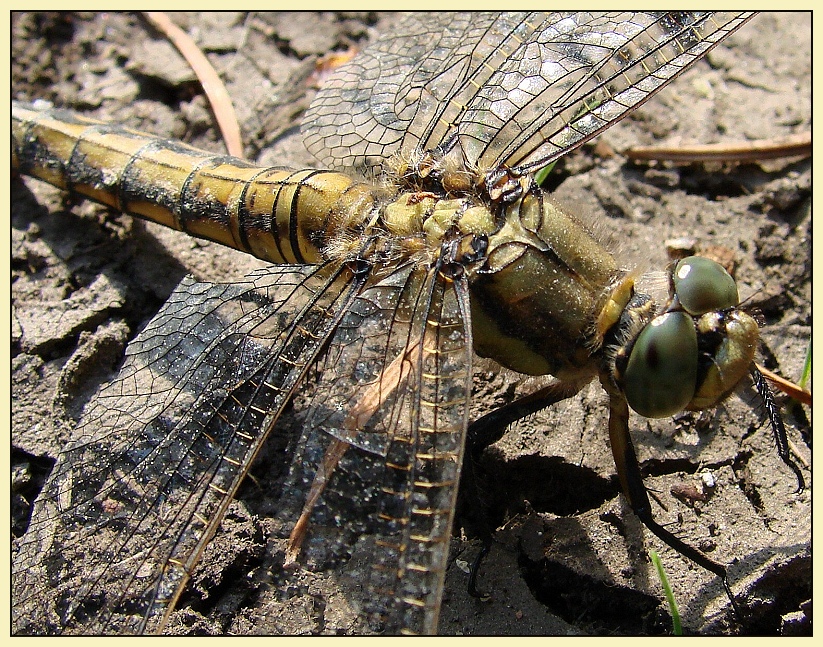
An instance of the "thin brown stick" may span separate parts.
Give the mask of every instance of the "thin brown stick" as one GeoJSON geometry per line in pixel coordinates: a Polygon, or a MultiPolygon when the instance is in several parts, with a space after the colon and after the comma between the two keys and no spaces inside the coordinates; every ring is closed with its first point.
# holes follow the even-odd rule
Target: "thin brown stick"
{"type": "Polygon", "coordinates": [[[663,146],[634,147],[624,151],[624,155],[630,159],[696,163],[709,162],[740,162],[793,157],[807,157],[811,155],[811,133],[801,133],[786,138],[748,142],[727,143],[681,146],[675,147],[663,146]]]}
{"type": "Polygon", "coordinates": [[[810,392],[761,366],[762,365],[756,364],[758,370],[771,382],[780,390],[801,403],[810,406],[812,405],[812,397],[810,392]]]}
{"type": "Polygon", "coordinates": [[[297,562],[304,541],[309,528],[309,521],[315,506],[326,488],[337,465],[350,446],[347,442],[333,438],[328,446],[322,462],[318,467],[304,506],[299,517],[291,531],[286,550],[284,566],[291,566],[297,562]]]}
{"type": "Polygon", "coordinates": [[[207,58],[188,34],[174,24],[164,12],[144,12],[146,19],[159,31],[165,35],[180,52],[192,68],[202,87],[211,106],[229,154],[238,157],[243,157],[242,139],[233,104],[226,89],[219,76],[207,58]]]}

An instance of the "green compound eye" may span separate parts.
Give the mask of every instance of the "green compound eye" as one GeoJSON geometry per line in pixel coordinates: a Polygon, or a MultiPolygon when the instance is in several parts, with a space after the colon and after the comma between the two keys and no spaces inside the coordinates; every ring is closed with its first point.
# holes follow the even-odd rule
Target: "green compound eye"
{"type": "Polygon", "coordinates": [[[690,402],[695,392],[697,376],[697,336],[692,318],[684,312],[668,312],[653,319],[640,334],[631,352],[625,374],[624,393],[631,408],[645,417],[657,418],[670,416],[684,409],[690,402]]]}
{"type": "Polygon", "coordinates": [[[697,256],[693,256],[681,260],[675,267],[673,279],[676,294],[681,304],[686,311],[694,315],[699,315],[716,310],[721,310],[738,305],[739,297],[735,281],[721,265],[707,258],[697,256]]]}

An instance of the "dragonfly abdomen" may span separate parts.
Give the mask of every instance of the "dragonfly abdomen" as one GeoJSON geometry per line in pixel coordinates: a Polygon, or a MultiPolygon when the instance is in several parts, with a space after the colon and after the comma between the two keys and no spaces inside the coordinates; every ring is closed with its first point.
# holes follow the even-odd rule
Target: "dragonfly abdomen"
{"type": "Polygon", "coordinates": [[[12,118],[12,162],[14,169],[124,212],[240,250],[274,263],[311,264],[324,261],[323,249],[331,236],[343,230],[356,231],[366,222],[377,200],[368,186],[340,173],[307,169],[297,171],[272,167],[259,167],[238,158],[205,152],[190,146],[60,110],[43,110],[13,101],[12,118]]]}

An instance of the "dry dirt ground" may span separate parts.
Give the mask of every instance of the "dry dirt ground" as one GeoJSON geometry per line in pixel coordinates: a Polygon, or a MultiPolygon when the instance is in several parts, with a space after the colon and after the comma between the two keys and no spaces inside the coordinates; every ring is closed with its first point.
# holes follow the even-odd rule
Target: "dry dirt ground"
{"type": "MultiPolygon", "coordinates": [[[[688,633],[811,634],[811,494],[795,494],[795,478],[778,458],[755,396],[746,390],[712,413],[655,421],[633,417],[632,430],[647,484],[659,500],[654,513],[674,533],[730,567],[731,584],[743,610],[736,621],[717,579],[685,560],[644,530],[620,497],[606,435],[606,397],[595,383],[577,397],[516,425],[483,459],[489,501],[498,527],[492,551],[480,570],[480,588],[492,596],[488,602],[468,597],[462,561],[471,561],[480,546],[475,536],[455,531],[440,625],[443,634],[653,634],[671,631],[661,589],[647,550],[660,552],[688,633]],[[671,493],[692,487],[704,500],[679,499],[671,493]]],[[[633,165],[614,152],[636,144],[732,142],[774,138],[811,129],[811,19],[809,14],[762,14],[629,118],[562,162],[555,178],[557,198],[596,225],[626,263],[666,264],[665,240],[688,235],[704,250],[715,245],[734,254],[742,297],[761,310],[763,323],[760,363],[793,380],[799,378],[811,332],[811,161],[797,159],[739,165],[633,165]]],[[[85,404],[101,384],[115,375],[126,344],[146,324],[185,273],[206,281],[230,281],[261,265],[259,261],[84,203],[73,203],[60,193],[35,181],[12,182],[13,536],[26,530],[28,507],[85,404]]],[[[37,98],[217,151],[223,150],[200,89],[177,53],[136,14],[13,15],[12,30],[12,93],[17,100],[37,98]]],[[[247,157],[267,164],[312,165],[296,126],[314,91],[307,79],[320,55],[366,42],[391,22],[391,14],[177,14],[173,19],[196,39],[225,80],[241,121],[247,157]]],[[[253,470],[260,486],[243,487],[168,629],[180,633],[279,634],[348,633],[359,629],[332,574],[302,572],[282,586],[275,542],[267,538],[266,465],[253,470]]],[[[527,390],[530,385],[490,367],[477,371],[475,409],[480,414],[527,390]]],[[[805,459],[811,458],[810,409],[780,398],[792,441],[805,459]]]]}

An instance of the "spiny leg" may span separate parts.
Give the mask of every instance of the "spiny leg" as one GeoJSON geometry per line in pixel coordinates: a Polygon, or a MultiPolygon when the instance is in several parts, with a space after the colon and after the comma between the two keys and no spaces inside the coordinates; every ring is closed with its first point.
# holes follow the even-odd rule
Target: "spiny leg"
{"type": "MultiPolygon", "coordinates": [[[[474,467],[484,449],[502,438],[508,426],[520,419],[572,396],[581,388],[579,384],[558,382],[550,385],[491,412],[480,418],[469,426],[467,438],[470,459],[465,463],[462,485],[465,494],[481,512],[477,514],[483,545],[471,567],[467,592],[474,597],[483,598],[488,597],[477,589],[477,579],[480,566],[491,547],[492,531],[474,471],[474,467]]],[[[739,617],[739,610],[729,584],[726,567],[710,559],[663,527],[653,517],[647,491],[642,479],[639,465],[628,430],[628,405],[620,394],[611,394],[609,427],[610,441],[621,488],[634,513],[649,530],[670,547],[721,579],[725,591],[731,602],[734,613],[739,617]]]]}
{"type": "Polygon", "coordinates": [[[477,589],[477,578],[480,566],[491,548],[492,540],[492,529],[489,522],[489,513],[484,501],[475,471],[483,451],[503,437],[508,427],[514,422],[571,397],[579,391],[582,385],[570,382],[555,382],[530,394],[492,411],[470,424],[467,433],[467,446],[468,452],[461,477],[461,489],[463,496],[469,498],[472,509],[477,511],[475,516],[483,544],[471,567],[468,588],[470,596],[483,599],[489,597],[477,589]]]}
{"type": "Polygon", "coordinates": [[[805,481],[800,469],[792,459],[789,452],[789,444],[786,429],[770,389],[763,375],[754,365],[751,370],[751,375],[755,386],[764,403],[769,420],[774,433],[775,444],[779,457],[792,471],[797,479],[798,487],[795,493],[799,495],[805,488],[805,481]]]}
{"type": "Polygon", "coordinates": [[[726,593],[730,600],[735,616],[740,617],[739,610],[727,578],[727,570],[725,566],[710,559],[693,547],[678,538],[654,520],[647,491],[642,478],[638,461],[629,432],[628,424],[629,408],[624,398],[620,394],[610,393],[609,435],[612,451],[622,491],[632,510],[646,527],[661,540],[679,553],[720,578],[726,593]]]}

